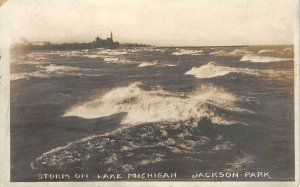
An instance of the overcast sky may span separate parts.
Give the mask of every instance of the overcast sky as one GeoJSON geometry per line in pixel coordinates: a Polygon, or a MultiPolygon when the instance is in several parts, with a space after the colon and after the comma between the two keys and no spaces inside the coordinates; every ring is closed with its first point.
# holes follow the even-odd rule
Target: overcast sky
{"type": "Polygon", "coordinates": [[[185,46],[218,45],[270,44],[289,44],[293,43],[293,27],[296,9],[295,6],[296,0],[121,0],[29,0],[25,1],[17,0],[7,1],[4,7],[11,10],[11,32],[13,41],[18,41],[22,36],[31,41],[72,42],[90,42],[97,36],[104,38],[108,37],[112,29],[114,35],[114,39],[120,42],[137,42],[160,46],[180,45],[185,46]]]}

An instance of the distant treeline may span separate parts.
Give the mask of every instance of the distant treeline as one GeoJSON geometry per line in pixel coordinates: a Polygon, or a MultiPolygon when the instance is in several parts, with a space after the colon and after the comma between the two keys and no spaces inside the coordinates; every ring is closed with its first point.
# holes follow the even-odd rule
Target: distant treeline
{"type": "Polygon", "coordinates": [[[113,38],[102,39],[98,37],[93,42],[87,43],[71,43],[53,44],[49,42],[32,43],[28,42],[20,43],[16,44],[11,48],[14,50],[78,50],[82,49],[101,48],[106,48],[115,49],[120,47],[149,47],[149,45],[144,44],[132,43],[128,43],[120,44],[119,42],[115,42],[111,39],[113,38]]]}
{"type": "Polygon", "coordinates": [[[132,47],[151,47],[151,45],[142,44],[136,43],[123,43],[119,45],[122,47],[126,47],[124,48],[129,47],[129,48],[132,47]]]}
{"type": "Polygon", "coordinates": [[[95,45],[92,43],[64,43],[60,44],[49,44],[43,45],[25,44],[18,44],[13,47],[14,50],[68,50],[85,49],[98,48],[102,47],[109,48],[118,48],[119,46],[119,44],[117,44],[109,46],[101,46],[95,45]]]}
{"type": "Polygon", "coordinates": [[[13,49],[18,50],[71,50],[82,49],[101,48],[110,48],[114,49],[119,47],[121,45],[117,42],[106,42],[98,43],[94,42],[90,43],[67,43],[57,44],[53,44],[49,42],[45,42],[42,44],[33,44],[29,43],[23,44],[18,44],[13,47],[13,49]]]}

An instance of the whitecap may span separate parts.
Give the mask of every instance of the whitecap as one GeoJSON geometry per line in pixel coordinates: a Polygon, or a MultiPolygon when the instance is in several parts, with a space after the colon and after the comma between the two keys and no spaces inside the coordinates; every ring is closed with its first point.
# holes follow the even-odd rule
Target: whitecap
{"type": "Polygon", "coordinates": [[[88,58],[97,58],[102,57],[96,54],[87,54],[85,55],[81,55],[88,58]]]}
{"type": "Polygon", "coordinates": [[[252,54],[253,52],[248,50],[242,49],[237,49],[235,50],[228,53],[227,52],[227,56],[240,56],[246,54],[252,54]]]}
{"type": "MultiPolygon", "coordinates": [[[[225,151],[227,152],[236,147],[231,141],[210,141],[213,137],[204,136],[198,132],[201,125],[195,125],[190,121],[188,122],[182,122],[165,124],[157,123],[118,129],[104,134],[89,137],[70,143],[65,146],[55,148],[43,154],[34,160],[31,164],[32,169],[47,169],[51,168],[64,169],[68,169],[78,162],[92,162],[102,169],[108,171],[130,172],[135,170],[141,166],[150,166],[152,169],[155,164],[162,162],[167,162],[177,158],[182,158],[183,154],[186,160],[190,160],[200,162],[204,159],[213,154],[220,155],[225,151]],[[179,136],[172,136],[177,133],[179,136]],[[170,154],[172,154],[172,158],[170,160],[170,154]]],[[[239,164],[245,166],[248,160],[243,158],[231,164],[239,164]]],[[[224,160],[225,164],[228,161],[224,160]]]]}
{"type": "Polygon", "coordinates": [[[24,61],[26,62],[22,62],[22,64],[35,65],[48,64],[50,64],[50,62],[46,61],[24,61]]]}
{"type": "Polygon", "coordinates": [[[257,73],[253,70],[251,70],[246,68],[242,68],[226,67],[217,65],[215,62],[209,62],[208,64],[202,65],[200,68],[194,67],[184,74],[196,76],[194,77],[201,79],[206,78],[210,78],[222,76],[226,75],[230,73],[245,73],[254,75],[257,73]]]}
{"type": "Polygon", "coordinates": [[[234,50],[229,52],[225,50],[217,50],[210,53],[209,53],[210,55],[219,56],[241,56],[245,54],[252,54],[253,52],[248,50],[242,49],[236,49],[234,50]]]}
{"type": "Polygon", "coordinates": [[[83,56],[88,52],[82,51],[78,51],[80,50],[75,51],[75,50],[73,51],[61,51],[57,54],[59,54],[59,56],[64,57],[79,57],[83,56]]]}
{"type": "Polygon", "coordinates": [[[174,67],[178,65],[173,64],[163,64],[163,66],[168,67],[174,67]]]}
{"type": "Polygon", "coordinates": [[[293,52],[293,48],[289,47],[285,48],[284,47],[283,52],[293,52]]]}
{"type": "Polygon", "coordinates": [[[25,73],[11,74],[10,80],[11,78],[12,82],[14,80],[18,80],[26,78],[36,77],[40,78],[44,78],[56,76],[73,75],[81,76],[83,74],[78,72],[79,71],[91,70],[87,68],[82,68],[66,66],[59,66],[52,64],[49,65],[45,66],[35,66],[41,69],[40,70],[32,72],[25,73]]]}
{"type": "Polygon", "coordinates": [[[13,81],[22,79],[27,78],[27,73],[20,73],[16,74],[10,74],[10,80],[12,80],[13,81]]]}
{"type": "Polygon", "coordinates": [[[42,71],[34,71],[36,72],[25,73],[11,74],[10,76],[10,80],[13,81],[24,79],[27,79],[31,77],[36,77],[43,78],[48,77],[50,76],[46,73],[42,71]]]}
{"type": "Polygon", "coordinates": [[[122,60],[120,59],[122,58],[112,57],[107,57],[103,59],[105,60],[104,61],[107,63],[117,63],[122,60]]]}
{"type": "Polygon", "coordinates": [[[204,86],[196,90],[192,93],[187,94],[181,93],[171,93],[158,88],[148,91],[141,89],[141,83],[137,82],[125,87],[116,88],[94,100],[82,104],[76,105],[68,109],[63,116],[76,116],[88,119],[104,117],[123,112],[128,113],[122,120],[122,124],[131,124],[135,125],[150,122],[172,122],[183,121],[191,119],[197,119],[207,117],[214,121],[216,121],[220,124],[228,125],[229,124],[235,124],[236,121],[228,119],[221,120],[225,117],[216,115],[213,108],[216,107],[222,108],[225,110],[240,112],[245,112],[246,110],[235,106],[235,102],[239,100],[236,96],[221,89],[213,86],[204,86]]]}
{"type": "Polygon", "coordinates": [[[275,50],[269,49],[265,49],[258,51],[259,54],[264,53],[271,53],[275,52],[275,50]]]}
{"type": "Polygon", "coordinates": [[[290,58],[281,58],[277,57],[265,56],[249,55],[246,55],[242,57],[240,61],[252,62],[261,63],[277,62],[284,61],[289,61],[294,59],[290,58]]]}
{"type": "Polygon", "coordinates": [[[243,153],[235,160],[235,161],[231,163],[227,163],[228,168],[225,169],[225,171],[234,172],[240,172],[246,167],[251,164],[255,163],[255,157],[252,155],[247,154],[243,153]]]}
{"type": "Polygon", "coordinates": [[[229,53],[227,51],[223,50],[219,50],[209,53],[210,55],[219,56],[225,56],[229,53]]]}
{"type": "Polygon", "coordinates": [[[127,54],[127,51],[123,50],[118,50],[104,49],[99,49],[101,50],[97,51],[97,54],[103,55],[107,55],[116,56],[127,54]]]}
{"type": "Polygon", "coordinates": [[[239,73],[251,75],[253,76],[257,76],[264,79],[276,79],[280,80],[284,78],[292,78],[294,74],[290,71],[272,70],[266,69],[262,70],[246,68],[241,68],[231,67],[221,66],[214,62],[210,62],[206,64],[199,67],[195,67],[184,73],[188,75],[192,75],[197,78],[202,79],[212,78],[217,77],[224,76],[231,73],[239,73]]]}
{"type": "Polygon", "coordinates": [[[67,66],[59,66],[51,64],[49,66],[41,67],[44,69],[48,72],[57,72],[55,73],[59,72],[63,72],[74,71],[80,70],[80,68],[67,66]]]}
{"type": "Polygon", "coordinates": [[[140,64],[137,66],[140,67],[153,66],[157,64],[158,63],[152,62],[144,62],[140,64]]]}
{"type": "Polygon", "coordinates": [[[212,150],[213,151],[218,151],[231,150],[234,145],[235,147],[235,144],[229,141],[225,141],[221,143],[216,145],[212,150]]]}
{"type": "Polygon", "coordinates": [[[181,55],[203,55],[203,50],[195,50],[183,49],[179,49],[181,50],[171,53],[174,55],[180,56],[181,55]]]}
{"type": "Polygon", "coordinates": [[[124,59],[125,58],[115,57],[105,57],[104,59],[105,63],[109,63],[120,64],[136,64],[139,62],[136,62],[124,59]]]}

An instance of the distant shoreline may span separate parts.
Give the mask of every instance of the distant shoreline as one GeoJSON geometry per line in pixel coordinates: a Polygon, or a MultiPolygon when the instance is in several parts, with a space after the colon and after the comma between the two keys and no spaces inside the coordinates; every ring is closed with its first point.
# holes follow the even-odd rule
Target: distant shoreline
{"type": "Polygon", "coordinates": [[[111,50],[115,49],[138,48],[145,48],[154,47],[159,49],[160,48],[188,48],[192,49],[194,48],[215,47],[225,47],[229,48],[242,47],[250,47],[248,46],[257,47],[278,46],[294,46],[293,44],[289,44],[265,45],[235,45],[229,46],[223,45],[225,46],[219,45],[221,46],[216,45],[208,46],[158,46],[142,44],[134,43],[128,43],[120,44],[120,45],[116,47],[99,46],[93,46],[85,45],[88,43],[66,43],[64,44],[69,46],[60,48],[61,44],[51,44],[59,47],[37,46],[33,45],[31,45],[35,47],[24,47],[24,45],[17,45],[11,48],[12,51],[33,51],[54,50],[62,51],[83,50],[104,49],[111,49],[111,50]],[[81,46],[79,47],[73,47],[73,44],[78,44],[81,46]]]}
{"type": "Polygon", "coordinates": [[[205,46],[207,45],[203,46],[156,46],[156,48],[192,48],[207,47],[244,47],[255,46],[253,47],[257,46],[259,47],[268,46],[294,46],[294,44],[278,44],[274,45],[276,44],[272,45],[272,44],[259,45],[255,44],[257,45],[209,45],[205,46]]]}

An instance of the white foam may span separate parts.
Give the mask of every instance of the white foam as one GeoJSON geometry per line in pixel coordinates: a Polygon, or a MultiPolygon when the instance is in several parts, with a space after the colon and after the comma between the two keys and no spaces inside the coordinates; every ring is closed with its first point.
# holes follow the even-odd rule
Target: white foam
{"type": "Polygon", "coordinates": [[[142,47],[143,51],[154,52],[165,52],[165,49],[158,48],[148,47],[147,48],[143,48],[142,47]]]}
{"type": "Polygon", "coordinates": [[[219,50],[209,53],[210,55],[219,56],[225,56],[229,53],[227,51],[223,50],[219,50]]]}
{"type": "Polygon", "coordinates": [[[136,64],[139,62],[136,62],[128,60],[118,57],[105,57],[104,60],[106,63],[122,64],[136,64]]]}
{"type": "Polygon", "coordinates": [[[156,51],[156,48],[150,47],[148,48],[143,48],[143,51],[148,51],[149,52],[156,51]]]}
{"type": "Polygon", "coordinates": [[[46,61],[26,61],[21,64],[35,65],[48,64],[50,64],[50,62],[46,61]]]}
{"type": "Polygon", "coordinates": [[[165,52],[165,49],[156,49],[156,51],[161,52],[165,52]]]}
{"type": "Polygon", "coordinates": [[[45,60],[49,58],[47,58],[42,56],[40,57],[35,58],[35,60],[45,60]]]}
{"type": "Polygon", "coordinates": [[[40,70],[32,72],[25,73],[11,74],[11,77],[10,77],[12,81],[26,78],[35,77],[44,78],[53,76],[70,75],[81,75],[83,74],[78,72],[79,70],[82,71],[89,70],[86,68],[81,68],[66,66],[59,66],[52,64],[45,66],[35,66],[41,69],[40,70]]]}
{"type": "Polygon", "coordinates": [[[163,159],[159,157],[156,157],[156,158],[152,160],[148,159],[145,159],[138,162],[138,165],[145,165],[152,164],[163,161],[163,159]]]}
{"type": "Polygon", "coordinates": [[[271,70],[261,70],[245,68],[228,67],[222,66],[219,65],[214,62],[209,62],[209,63],[198,68],[199,67],[194,67],[185,73],[186,74],[195,76],[197,78],[201,79],[217,77],[226,75],[230,73],[241,73],[250,75],[257,76],[264,79],[275,79],[280,80],[284,78],[292,78],[293,76],[293,72],[291,71],[271,70]]]}
{"type": "Polygon", "coordinates": [[[61,71],[65,72],[74,71],[80,70],[80,68],[67,66],[59,66],[51,64],[49,66],[41,67],[44,69],[48,72],[63,72],[61,71]]]}
{"type": "Polygon", "coordinates": [[[241,56],[247,54],[252,54],[253,52],[248,50],[242,49],[236,49],[234,50],[230,52],[229,52],[225,50],[217,50],[213,52],[209,53],[210,55],[219,56],[241,56]]]}
{"type": "Polygon", "coordinates": [[[48,77],[50,76],[46,73],[42,71],[34,71],[36,72],[25,73],[11,74],[10,76],[10,80],[13,81],[22,79],[26,79],[32,77],[36,77],[43,78],[48,77]]]}
{"type": "Polygon", "coordinates": [[[175,64],[163,63],[158,63],[158,61],[154,61],[156,62],[144,62],[138,65],[137,67],[141,67],[139,68],[150,66],[155,66],[168,67],[172,67],[177,66],[175,64]]]}
{"type": "Polygon", "coordinates": [[[258,51],[259,54],[264,53],[271,53],[276,52],[274,50],[270,49],[266,49],[258,51]]]}
{"type": "Polygon", "coordinates": [[[179,49],[181,50],[171,53],[174,55],[180,56],[181,55],[204,55],[202,54],[203,50],[195,50],[183,49],[179,49]]]}
{"type": "MultiPolygon", "coordinates": [[[[87,55],[83,55],[84,57],[93,58],[97,58],[102,57],[96,54],[89,54],[91,55],[85,54],[87,55]]],[[[79,56],[80,56],[80,55],[79,54],[79,56]]]]}
{"type": "Polygon", "coordinates": [[[237,49],[231,52],[227,53],[227,56],[238,56],[246,54],[252,54],[253,52],[248,50],[242,49],[237,49]]]}
{"type": "Polygon", "coordinates": [[[255,163],[255,157],[252,155],[247,154],[243,153],[242,154],[242,155],[238,157],[239,158],[235,160],[235,161],[231,163],[227,163],[228,167],[229,166],[225,171],[234,172],[240,172],[247,166],[251,164],[255,163]]]}
{"type": "Polygon", "coordinates": [[[79,57],[84,56],[87,52],[80,50],[81,51],[77,50],[79,51],[62,51],[58,52],[59,56],[66,57],[79,57]]]}
{"type": "Polygon", "coordinates": [[[286,47],[288,48],[283,49],[283,52],[292,52],[294,50],[290,47],[286,47]]]}
{"type": "Polygon", "coordinates": [[[105,60],[104,61],[107,63],[118,63],[118,61],[121,61],[121,58],[115,57],[107,57],[103,59],[105,60]]]}
{"type": "Polygon", "coordinates": [[[127,51],[123,50],[124,49],[118,50],[105,49],[101,49],[96,53],[99,54],[106,55],[117,56],[127,54],[127,51]]]}
{"type": "Polygon", "coordinates": [[[185,74],[189,75],[193,75],[197,78],[201,79],[206,78],[211,78],[221,76],[223,76],[227,74],[236,72],[237,73],[246,73],[254,75],[257,73],[253,70],[251,70],[246,68],[242,68],[226,67],[217,65],[215,62],[209,62],[209,63],[198,68],[194,67],[190,70],[185,73],[185,74]]]}
{"type": "Polygon", "coordinates": [[[157,64],[158,63],[152,62],[144,62],[140,64],[137,66],[140,67],[153,66],[157,64]]]}
{"type": "Polygon", "coordinates": [[[259,63],[267,63],[272,62],[287,61],[294,60],[291,58],[284,58],[274,57],[266,56],[250,55],[246,55],[242,57],[240,61],[254,62],[259,63]]]}
{"type": "Polygon", "coordinates": [[[20,73],[18,74],[11,74],[10,76],[10,80],[15,81],[16,80],[23,79],[27,77],[27,73],[20,73]]]}
{"type": "Polygon", "coordinates": [[[172,64],[165,64],[162,66],[173,67],[178,65],[172,64]]]}
{"type": "MultiPolygon", "coordinates": [[[[177,122],[183,120],[196,119],[204,117],[208,117],[213,120],[217,121],[222,125],[222,117],[218,116],[215,120],[215,115],[212,109],[215,106],[233,111],[244,112],[245,110],[235,106],[235,102],[239,99],[232,94],[231,94],[221,89],[211,86],[202,87],[190,94],[176,94],[165,91],[160,88],[157,88],[153,90],[147,91],[140,88],[141,83],[137,82],[126,87],[122,87],[114,89],[97,99],[72,107],[66,111],[66,113],[62,116],[76,116],[89,119],[103,117],[122,112],[126,112],[127,116],[122,121],[123,124],[139,124],[149,122],[177,122]]],[[[224,124],[229,124],[227,119],[224,124]]]]}
{"type": "Polygon", "coordinates": [[[214,151],[218,151],[231,150],[234,145],[235,147],[235,144],[229,141],[223,141],[225,142],[221,142],[221,143],[216,145],[212,150],[214,151]]]}

